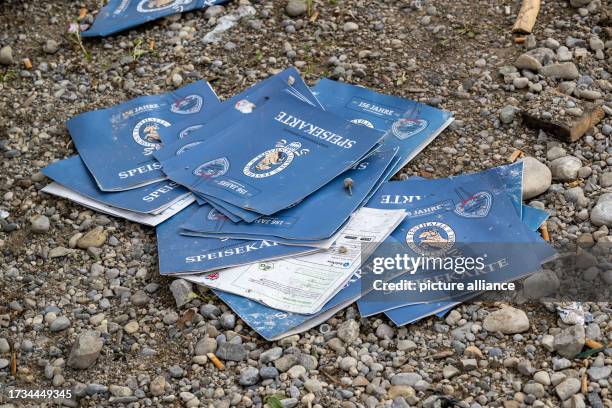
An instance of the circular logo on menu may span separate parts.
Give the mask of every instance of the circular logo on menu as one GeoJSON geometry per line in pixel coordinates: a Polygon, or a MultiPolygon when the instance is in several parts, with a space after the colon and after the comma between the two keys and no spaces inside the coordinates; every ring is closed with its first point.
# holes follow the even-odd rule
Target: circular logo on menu
{"type": "Polygon", "coordinates": [[[156,148],[161,145],[161,139],[159,133],[160,127],[168,127],[172,124],[162,119],[156,118],[146,118],[137,123],[133,130],[133,138],[135,142],[142,146],[156,148]]]}
{"type": "Polygon", "coordinates": [[[392,132],[400,139],[406,139],[413,136],[417,134],[426,128],[429,122],[423,119],[417,119],[401,118],[393,123],[392,128],[392,132]]]}
{"type": "Polygon", "coordinates": [[[350,121],[351,123],[365,126],[369,128],[374,128],[374,125],[369,121],[365,119],[357,118],[350,121]]]}
{"type": "Polygon", "coordinates": [[[406,242],[411,249],[415,252],[425,256],[433,256],[442,255],[450,250],[454,245],[456,237],[455,233],[451,227],[444,223],[438,222],[427,222],[416,225],[409,230],[406,236],[406,242]]]}
{"type": "Polygon", "coordinates": [[[186,128],[182,130],[179,134],[179,139],[182,139],[188,136],[195,131],[203,127],[202,123],[197,125],[193,125],[186,128]]]}
{"type": "Polygon", "coordinates": [[[154,12],[165,10],[172,8],[178,8],[182,6],[186,5],[192,2],[194,0],[142,0],[137,6],[137,11],[141,13],[145,13],[154,12]]]}
{"type": "Polygon", "coordinates": [[[199,112],[201,109],[203,104],[203,100],[201,96],[194,94],[193,95],[189,95],[177,100],[172,104],[170,109],[172,113],[183,114],[191,114],[199,112]]]}
{"type": "Polygon", "coordinates": [[[229,161],[224,157],[220,158],[206,162],[197,167],[193,172],[194,175],[199,176],[205,178],[215,178],[224,175],[229,169],[229,161]]]}
{"type": "Polygon", "coordinates": [[[175,156],[178,156],[189,150],[194,147],[204,142],[202,141],[197,141],[186,144],[177,150],[175,156]]]}

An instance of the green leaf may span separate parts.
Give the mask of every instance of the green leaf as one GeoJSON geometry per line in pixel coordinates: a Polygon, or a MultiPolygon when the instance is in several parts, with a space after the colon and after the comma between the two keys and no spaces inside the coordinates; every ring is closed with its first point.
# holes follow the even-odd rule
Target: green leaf
{"type": "Polygon", "coordinates": [[[277,396],[273,395],[274,396],[269,396],[265,399],[265,403],[269,405],[270,407],[271,408],[283,408],[281,401],[277,396]]]}

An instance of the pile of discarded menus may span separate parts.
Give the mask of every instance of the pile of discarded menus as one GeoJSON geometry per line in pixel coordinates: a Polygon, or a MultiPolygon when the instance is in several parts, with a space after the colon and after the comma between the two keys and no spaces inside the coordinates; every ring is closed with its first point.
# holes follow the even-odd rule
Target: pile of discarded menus
{"type": "MultiPolygon", "coordinates": [[[[453,121],[450,113],[413,101],[385,95],[359,87],[322,79],[310,90],[295,69],[289,67],[221,103],[207,82],[196,82],[167,94],[141,97],[110,108],[80,114],[66,123],[79,155],[49,165],[43,172],[54,182],[42,190],[110,215],[157,227],[160,274],[174,275],[210,288],[251,327],[269,341],[311,328],[357,300],[362,316],[385,312],[396,324],[405,324],[435,313],[442,313],[462,299],[381,298],[379,292],[370,299],[369,285],[363,285],[363,266],[376,250],[397,243],[414,256],[428,254],[421,249],[434,244],[423,236],[434,232],[447,249],[473,242],[530,243],[542,241],[534,231],[546,218],[546,212],[521,205],[522,162],[475,174],[446,179],[387,181],[453,121]]],[[[534,272],[550,253],[543,249],[506,270],[502,280],[512,280],[534,272]]]]}

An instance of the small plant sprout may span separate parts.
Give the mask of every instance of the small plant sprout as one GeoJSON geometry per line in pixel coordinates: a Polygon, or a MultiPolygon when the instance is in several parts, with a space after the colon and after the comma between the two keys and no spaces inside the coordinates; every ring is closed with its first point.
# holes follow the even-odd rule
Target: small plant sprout
{"type": "Polygon", "coordinates": [[[92,57],[91,53],[86,49],[83,43],[81,35],[81,26],[76,20],[70,24],[68,29],[69,37],[70,41],[79,47],[83,53],[87,61],[91,61],[92,57]]]}

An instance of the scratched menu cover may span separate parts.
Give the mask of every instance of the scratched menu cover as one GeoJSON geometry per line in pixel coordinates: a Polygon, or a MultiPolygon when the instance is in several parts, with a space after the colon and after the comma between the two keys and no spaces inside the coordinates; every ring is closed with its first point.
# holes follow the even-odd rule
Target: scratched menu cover
{"type": "Polygon", "coordinates": [[[102,8],[96,16],[93,25],[87,30],[80,34],[84,37],[106,36],[167,16],[198,9],[202,9],[213,5],[225,3],[228,0],[110,0],[107,5],[102,8]]]}
{"type": "Polygon", "coordinates": [[[392,171],[391,176],[396,173],[418,154],[421,150],[435,139],[453,120],[451,113],[427,105],[413,100],[383,94],[364,88],[323,78],[312,89],[315,96],[321,103],[326,110],[354,123],[385,132],[384,147],[398,147],[401,159],[392,171]]]}
{"type": "Polygon", "coordinates": [[[140,97],[109,108],[92,111],[80,114],[67,121],[68,130],[83,161],[94,178],[99,188],[104,191],[122,191],[144,186],[164,179],[160,164],[151,155],[162,146],[158,129],[170,126],[173,122],[187,115],[192,115],[207,109],[213,109],[220,103],[209,84],[204,81],[198,81],[174,91],[160,95],[140,97]]]}
{"type": "Polygon", "coordinates": [[[164,171],[169,178],[195,192],[210,196],[247,210],[266,215],[270,215],[297,203],[332,180],[355,164],[373,149],[382,137],[380,132],[354,124],[305,103],[290,95],[276,94],[262,107],[216,136],[182,154],[179,160],[164,162],[164,171]]]}

